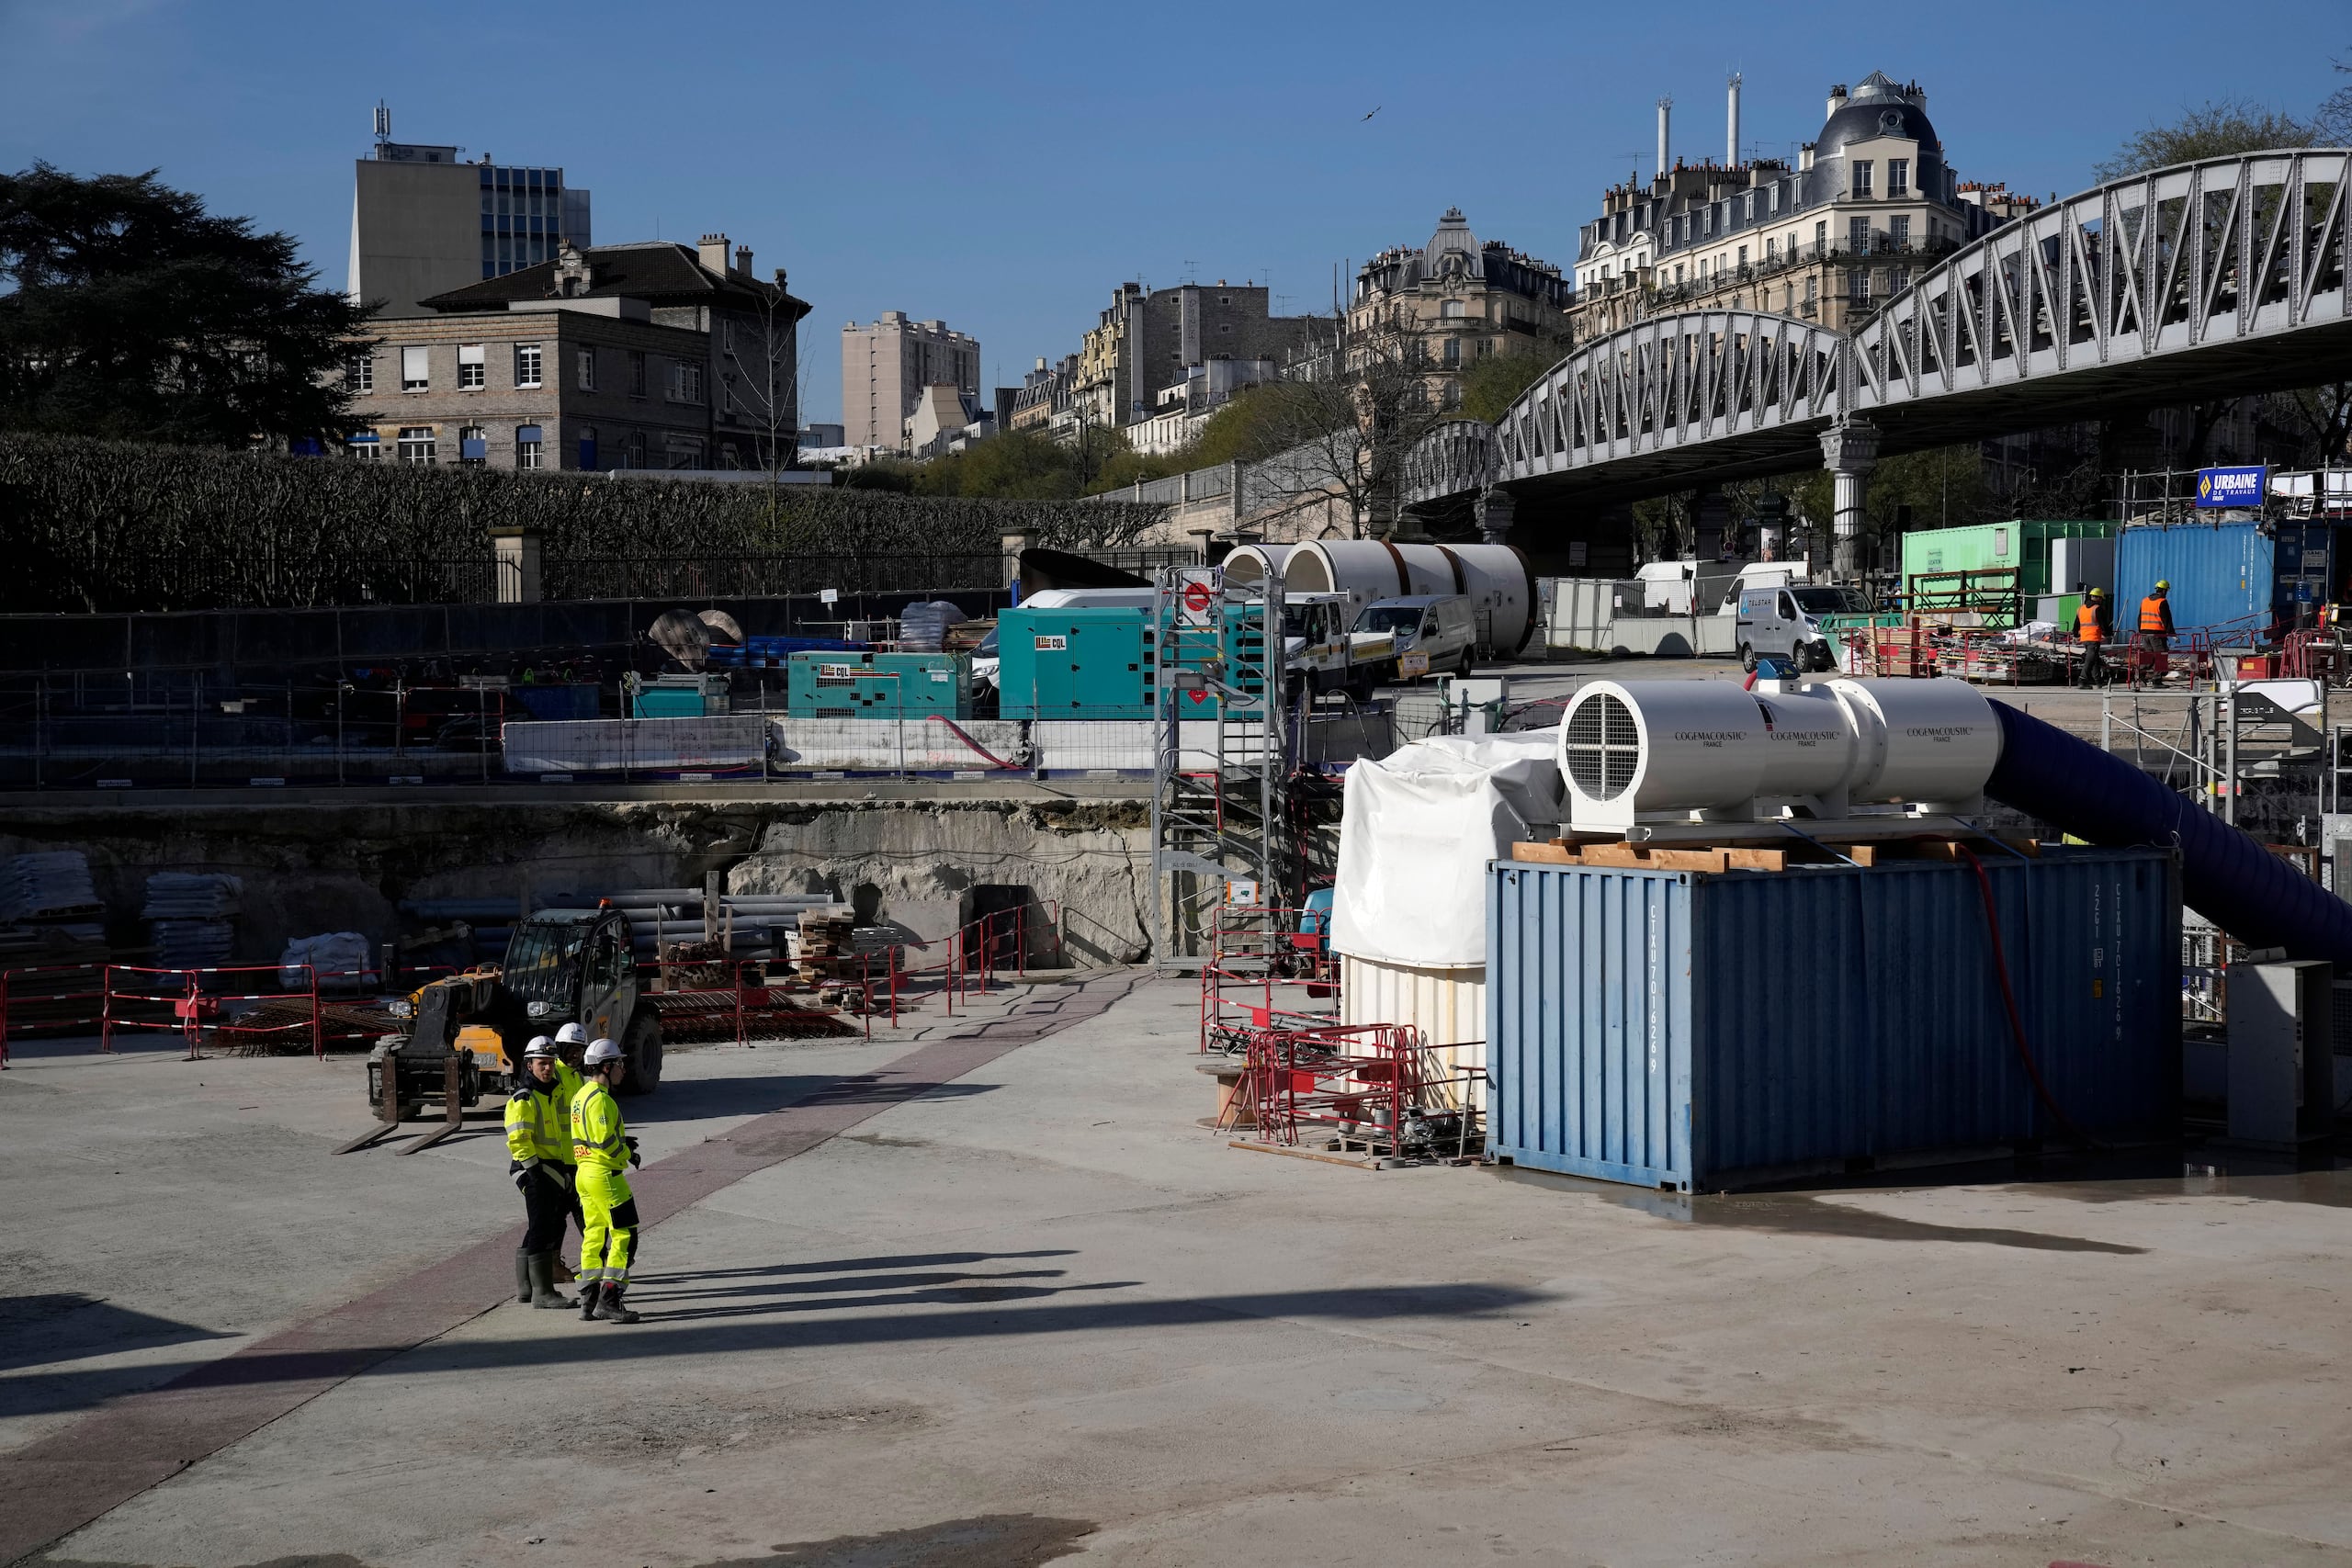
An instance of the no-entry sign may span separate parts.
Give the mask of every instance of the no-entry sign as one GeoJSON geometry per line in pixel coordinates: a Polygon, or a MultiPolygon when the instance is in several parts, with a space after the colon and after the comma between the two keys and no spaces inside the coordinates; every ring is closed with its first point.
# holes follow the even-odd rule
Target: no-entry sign
{"type": "Polygon", "coordinates": [[[1193,568],[1184,570],[1176,591],[1176,617],[1179,624],[1191,626],[1203,626],[1214,624],[1214,611],[1219,596],[1218,571],[1216,568],[1193,568]]]}

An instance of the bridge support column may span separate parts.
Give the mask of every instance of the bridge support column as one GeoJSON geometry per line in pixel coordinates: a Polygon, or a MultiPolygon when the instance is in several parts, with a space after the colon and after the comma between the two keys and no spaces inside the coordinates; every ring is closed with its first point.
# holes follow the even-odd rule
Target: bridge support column
{"type": "Polygon", "coordinates": [[[1474,514],[1482,543],[1495,545],[1506,544],[1514,520],[1515,502],[1510,493],[1498,488],[1489,488],[1481,492],[1474,505],[1474,514]]]}
{"type": "Polygon", "coordinates": [[[1876,463],[1881,434],[1876,426],[1861,420],[1847,420],[1832,426],[1820,436],[1826,468],[1832,473],[1834,483],[1834,570],[1841,576],[1854,575],[1861,570],[1861,544],[1864,532],[1867,480],[1876,463]]]}
{"type": "Polygon", "coordinates": [[[1730,513],[1729,501],[1720,489],[1709,485],[1694,492],[1690,502],[1692,536],[1692,555],[1700,561],[1713,561],[1723,558],[1730,513]]]}

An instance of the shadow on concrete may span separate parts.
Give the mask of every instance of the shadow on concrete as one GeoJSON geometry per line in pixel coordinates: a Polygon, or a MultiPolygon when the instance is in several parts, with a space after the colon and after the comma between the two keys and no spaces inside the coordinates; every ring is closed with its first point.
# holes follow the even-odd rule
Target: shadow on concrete
{"type": "MultiPolygon", "coordinates": [[[[120,1030],[116,1035],[111,1052],[102,1049],[98,1035],[31,1038],[12,1035],[6,1046],[11,1062],[85,1057],[97,1063],[130,1056],[179,1055],[185,1053],[185,1038],[174,1031],[141,1030],[120,1030]]],[[[216,1059],[211,1055],[201,1059],[216,1059]]]]}
{"type": "MultiPolygon", "coordinates": [[[[1496,1284],[1457,1283],[1414,1286],[1373,1286],[1137,1300],[1063,1301],[1043,1305],[959,1304],[962,1310],[892,1311],[909,1305],[937,1309],[952,1303],[914,1295],[808,1303],[804,1310],[842,1313],[820,1318],[765,1314],[719,1321],[648,1321],[628,1328],[561,1319],[533,1338],[506,1340],[442,1338],[419,1347],[356,1345],[316,1351],[251,1351],[208,1361],[144,1368],[147,1376],[176,1392],[386,1375],[475,1377],[507,1371],[541,1371],[584,1362],[785,1353],[859,1345],[910,1345],[1005,1337],[1079,1333],[1157,1334],[1261,1320],[1344,1323],[1488,1317],[1559,1298],[1551,1292],[1496,1284]]],[[[0,1379],[0,1407],[23,1415],[86,1408],[121,1390],[75,1378],[0,1379]]]]}
{"type": "Polygon", "coordinates": [[[633,1098],[624,1102],[624,1118],[633,1125],[729,1117],[757,1117],[797,1106],[895,1105],[926,1096],[954,1098],[990,1092],[999,1085],[919,1079],[885,1081],[879,1075],[863,1074],[845,1077],[787,1076],[720,1077],[666,1080],[652,1096],[633,1098]]]}
{"type": "MultiPolygon", "coordinates": [[[[641,1308],[649,1303],[784,1295],[815,1295],[949,1285],[971,1280],[1063,1279],[1067,1269],[1030,1269],[986,1273],[955,1271],[803,1278],[758,1284],[724,1286],[713,1289],[660,1289],[639,1280],[632,1282],[630,1301],[641,1308]]],[[[664,1316],[694,1315],[672,1313],[664,1316]]]]}
{"type": "Polygon", "coordinates": [[[2037,1250],[2137,1255],[2147,1248],[2058,1234],[2011,1228],[1951,1225],[1905,1218],[1831,1201],[1815,1194],[1781,1191],[1679,1194],[1518,1168],[1498,1168],[1497,1174],[1502,1179],[1577,1192],[1679,1223],[1792,1235],[1815,1235],[1883,1241],[1976,1244],[2037,1250]]]}
{"type": "Polygon", "coordinates": [[[640,1284],[758,1278],[908,1268],[935,1268],[987,1262],[1076,1256],[1076,1248],[1057,1248],[1001,1252],[963,1252],[907,1255],[775,1265],[732,1269],[702,1269],[671,1274],[639,1271],[632,1276],[640,1284]]]}
{"type": "Polygon", "coordinates": [[[0,1297],[0,1371],[12,1371],[141,1348],[233,1337],[193,1325],[131,1311],[78,1292],[0,1297]]]}
{"type": "Polygon", "coordinates": [[[775,1546],[771,1554],[702,1564],[697,1568],[1032,1568],[1079,1552],[1083,1540],[1098,1528],[1087,1521],[1028,1515],[990,1515],[947,1521],[908,1529],[775,1546]]]}
{"type": "MultiPolygon", "coordinates": [[[[667,1311],[645,1310],[645,1321],[664,1323],[754,1317],[783,1314],[929,1304],[965,1304],[972,1303],[1041,1299],[1073,1292],[1132,1289],[1142,1281],[1109,1281],[1056,1286],[1028,1286],[990,1283],[995,1280],[1039,1277],[1035,1272],[998,1275],[946,1276],[974,1282],[882,1294],[719,1306],[667,1311]]],[[[631,1303],[642,1308],[651,1305],[630,1292],[631,1303]]]]}

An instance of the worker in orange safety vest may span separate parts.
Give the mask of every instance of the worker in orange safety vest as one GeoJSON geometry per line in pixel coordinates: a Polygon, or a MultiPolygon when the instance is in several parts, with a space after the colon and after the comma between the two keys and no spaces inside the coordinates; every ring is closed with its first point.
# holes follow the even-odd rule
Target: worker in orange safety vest
{"type": "Polygon", "coordinates": [[[2092,587],[2075,614],[2075,637],[2084,652],[2078,673],[2078,684],[2086,688],[2106,682],[2107,671],[2104,657],[2104,645],[2112,636],[2112,612],[2102,589],[2092,587]]]}
{"type": "Polygon", "coordinates": [[[2138,628],[2140,646],[2144,649],[2160,654],[2168,652],[2169,641],[2176,629],[2168,597],[2169,581],[2159,579],[2140,604],[2138,628]]]}

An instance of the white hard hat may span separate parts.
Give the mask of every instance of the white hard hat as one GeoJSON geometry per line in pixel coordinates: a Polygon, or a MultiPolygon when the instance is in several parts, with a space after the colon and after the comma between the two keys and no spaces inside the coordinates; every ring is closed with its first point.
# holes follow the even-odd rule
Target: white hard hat
{"type": "Polygon", "coordinates": [[[622,1053],[618,1045],[608,1038],[600,1038],[588,1045],[583,1060],[587,1066],[594,1067],[621,1059],[622,1053]]]}
{"type": "Polygon", "coordinates": [[[527,1043],[524,1053],[525,1058],[555,1058],[558,1054],[553,1041],[547,1035],[539,1035],[532,1038],[527,1043]]]}
{"type": "Polygon", "coordinates": [[[583,1044],[587,1043],[587,1036],[584,1027],[577,1021],[564,1023],[558,1031],[554,1040],[560,1044],[583,1044]]]}

